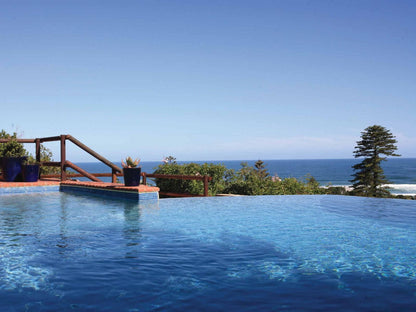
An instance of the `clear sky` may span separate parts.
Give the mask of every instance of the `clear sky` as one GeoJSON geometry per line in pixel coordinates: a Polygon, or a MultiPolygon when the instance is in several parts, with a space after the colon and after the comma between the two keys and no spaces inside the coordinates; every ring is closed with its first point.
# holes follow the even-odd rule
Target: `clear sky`
{"type": "MultiPolygon", "coordinates": [[[[416,157],[416,1],[326,0],[313,1],[291,0],[238,0],[92,1],[0,0],[0,127],[10,132],[16,130],[25,138],[70,134],[111,160],[118,161],[128,155],[151,161],[170,155],[180,160],[351,158],[353,150],[362,130],[368,126],[379,124],[391,130],[398,140],[399,152],[405,157],[416,157]]],[[[74,161],[93,161],[78,149],[70,148],[68,158],[74,161]]],[[[46,146],[58,151],[54,144],[46,146]]]]}

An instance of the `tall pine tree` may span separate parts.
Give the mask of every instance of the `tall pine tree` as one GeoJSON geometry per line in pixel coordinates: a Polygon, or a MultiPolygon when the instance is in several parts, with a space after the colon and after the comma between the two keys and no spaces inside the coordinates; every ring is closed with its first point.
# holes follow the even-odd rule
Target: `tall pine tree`
{"type": "Polygon", "coordinates": [[[401,156],[394,153],[397,149],[396,145],[397,141],[390,131],[383,127],[378,125],[374,125],[366,128],[361,134],[361,140],[357,142],[354,152],[354,158],[364,157],[363,161],[353,166],[354,172],[354,179],[350,181],[353,183],[353,194],[362,196],[383,197],[390,195],[389,191],[382,185],[390,183],[385,176],[380,163],[388,158],[380,155],[391,156],[401,156]]]}

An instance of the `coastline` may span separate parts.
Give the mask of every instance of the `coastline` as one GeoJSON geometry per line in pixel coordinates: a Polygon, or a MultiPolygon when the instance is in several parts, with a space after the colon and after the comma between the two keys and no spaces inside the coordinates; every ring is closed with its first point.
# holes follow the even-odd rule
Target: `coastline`
{"type": "MultiPolygon", "coordinates": [[[[322,187],[331,186],[341,186],[350,187],[351,174],[353,174],[352,165],[360,160],[352,159],[336,159],[288,160],[263,160],[266,168],[271,176],[278,175],[281,179],[292,177],[304,181],[308,175],[312,176],[319,182],[322,187]]],[[[388,180],[392,183],[387,186],[392,188],[391,192],[396,195],[416,195],[416,158],[399,158],[395,159],[390,159],[383,163],[384,172],[388,180]]],[[[240,170],[242,162],[247,162],[249,166],[253,166],[256,161],[250,160],[226,160],[222,161],[214,160],[209,160],[205,161],[176,161],[180,164],[192,162],[201,164],[206,163],[222,164],[229,169],[240,170]]],[[[106,173],[110,172],[107,166],[98,162],[77,162],[76,164],[89,172],[98,173],[106,173]]],[[[163,163],[160,161],[141,161],[142,172],[153,172],[157,166],[163,163]]],[[[122,165],[119,161],[114,163],[118,165],[122,165]]]]}

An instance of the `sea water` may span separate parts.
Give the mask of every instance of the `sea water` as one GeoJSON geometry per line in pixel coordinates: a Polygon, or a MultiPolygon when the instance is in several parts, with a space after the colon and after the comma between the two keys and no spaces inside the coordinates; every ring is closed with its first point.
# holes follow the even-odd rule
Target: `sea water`
{"type": "MultiPolygon", "coordinates": [[[[314,160],[263,160],[266,168],[272,176],[276,175],[281,178],[294,177],[298,179],[305,180],[307,175],[311,175],[323,186],[332,185],[336,186],[340,185],[344,186],[351,185],[352,174],[354,173],[352,166],[360,161],[353,159],[316,159],[314,160]]],[[[382,163],[382,167],[387,178],[390,182],[391,192],[395,194],[407,194],[416,195],[416,158],[394,158],[382,163]]],[[[256,161],[254,160],[229,160],[227,161],[194,161],[197,163],[202,163],[206,162],[218,164],[222,164],[231,169],[237,170],[241,167],[241,163],[247,162],[252,167],[256,161]]],[[[89,172],[105,172],[110,173],[111,170],[105,165],[101,163],[76,163],[89,172]]],[[[141,164],[143,172],[152,173],[158,165],[162,164],[162,162],[143,161],[141,164]]],[[[188,163],[187,161],[178,161],[179,164],[188,163]]],[[[110,177],[106,180],[110,181],[110,177]]]]}
{"type": "Polygon", "coordinates": [[[257,196],[168,199],[138,204],[133,201],[124,201],[57,193],[23,195],[0,195],[0,311],[267,311],[413,311],[416,304],[416,202],[407,200],[366,198],[346,196],[257,196]]]}

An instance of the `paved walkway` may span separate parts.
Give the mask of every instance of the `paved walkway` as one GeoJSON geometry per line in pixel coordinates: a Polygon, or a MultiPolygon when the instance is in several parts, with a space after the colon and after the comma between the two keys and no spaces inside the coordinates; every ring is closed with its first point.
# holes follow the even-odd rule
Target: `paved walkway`
{"type": "Polygon", "coordinates": [[[36,182],[7,182],[3,180],[0,179],[0,188],[4,188],[21,187],[41,186],[59,185],[61,181],[57,180],[50,179],[46,180],[40,180],[36,182]]]}

